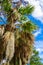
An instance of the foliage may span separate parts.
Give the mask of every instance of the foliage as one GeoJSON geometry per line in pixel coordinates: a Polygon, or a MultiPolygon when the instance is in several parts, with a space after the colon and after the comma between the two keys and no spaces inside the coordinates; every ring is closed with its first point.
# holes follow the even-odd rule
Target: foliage
{"type": "Polygon", "coordinates": [[[11,5],[9,1],[10,0],[3,0],[2,2],[2,6],[4,10],[4,11],[9,13],[10,10],[11,12],[11,5]]]}
{"type": "Polygon", "coordinates": [[[42,59],[39,57],[39,52],[34,49],[33,52],[33,54],[30,60],[30,65],[43,65],[43,64],[40,60],[42,59]]]}
{"type": "Polygon", "coordinates": [[[18,9],[19,13],[23,14],[21,15],[27,14],[25,15],[31,14],[34,9],[34,7],[30,5],[29,5],[25,7],[21,7],[18,9]]]}

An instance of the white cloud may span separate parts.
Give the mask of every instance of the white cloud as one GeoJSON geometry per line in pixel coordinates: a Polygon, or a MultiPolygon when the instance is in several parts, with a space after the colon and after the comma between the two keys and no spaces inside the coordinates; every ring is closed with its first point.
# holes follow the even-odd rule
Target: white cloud
{"type": "Polygon", "coordinates": [[[42,55],[43,49],[39,48],[36,48],[36,49],[39,53],[40,54],[42,55]]]}
{"type": "Polygon", "coordinates": [[[40,34],[41,34],[41,29],[40,29],[34,33],[35,38],[36,37],[40,34]]]}
{"type": "Polygon", "coordinates": [[[39,40],[41,41],[35,41],[35,46],[37,51],[39,51],[39,55],[43,60],[43,40],[39,40]]]}
{"type": "Polygon", "coordinates": [[[29,1],[30,4],[34,5],[35,9],[33,13],[33,16],[38,17],[42,16],[43,15],[42,12],[41,8],[39,4],[39,1],[31,0],[27,0],[25,1],[29,1]]]}
{"type": "Polygon", "coordinates": [[[21,0],[19,0],[12,0],[12,2],[17,2],[21,0]]]}
{"type": "Polygon", "coordinates": [[[43,17],[39,17],[38,19],[40,20],[43,25],[43,17]]]}
{"type": "Polygon", "coordinates": [[[35,46],[37,51],[39,51],[39,55],[40,53],[43,57],[42,53],[43,51],[43,40],[39,40],[41,41],[35,41],[35,46]]]}
{"type": "Polygon", "coordinates": [[[43,18],[42,20],[43,14],[43,0],[24,0],[27,1],[31,4],[34,5],[35,9],[32,15],[38,19],[42,21],[43,24],[43,18]]]}
{"type": "Polygon", "coordinates": [[[42,50],[39,48],[35,49],[40,52],[42,50]]]}
{"type": "Polygon", "coordinates": [[[36,49],[39,49],[37,48],[43,49],[43,40],[37,40],[39,41],[34,41],[36,49]]]}

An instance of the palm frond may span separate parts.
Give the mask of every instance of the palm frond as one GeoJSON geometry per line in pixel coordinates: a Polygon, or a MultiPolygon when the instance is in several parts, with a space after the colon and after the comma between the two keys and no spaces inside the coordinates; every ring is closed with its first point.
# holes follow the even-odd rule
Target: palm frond
{"type": "Polygon", "coordinates": [[[6,59],[10,61],[11,60],[13,56],[15,51],[14,48],[15,44],[14,46],[15,43],[14,34],[15,33],[7,31],[4,35],[3,37],[4,41],[4,42],[7,46],[6,47],[6,54],[5,52],[6,56],[6,59]]]}
{"type": "Polygon", "coordinates": [[[10,4],[9,0],[3,0],[2,3],[3,10],[7,13],[10,11],[11,11],[11,2],[10,4]]]}
{"type": "Polygon", "coordinates": [[[21,7],[18,9],[19,13],[21,13],[23,16],[24,14],[28,15],[32,13],[34,9],[34,7],[30,5],[29,5],[25,7],[21,7]]]}

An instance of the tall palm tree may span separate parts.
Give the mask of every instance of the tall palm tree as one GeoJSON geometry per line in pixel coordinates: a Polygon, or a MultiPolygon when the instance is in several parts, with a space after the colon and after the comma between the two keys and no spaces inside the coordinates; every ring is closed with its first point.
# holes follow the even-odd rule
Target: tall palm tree
{"type": "MultiPolygon", "coordinates": [[[[6,15],[7,17],[7,22],[9,23],[4,26],[5,29],[4,34],[2,35],[2,38],[1,38],[3,40],[3,42],[1,42],[1,47],[0,48],[3,46],[3,49],[0,49],[0,51],[1,51],[0,53],[3,58],[1,59],[0,57],[0,60],[2,60],[2,59],[6,59],[6,62],[8,62],[9,64],[14,64],[14,65],[26,65],[28,63],[28,60],[30,60],[30,58],[32,54],[32,49],[34,45],[33,44],[34,43],[34,36],[33,36],[32,32],[37,29],[37,26],[34,24],[27,18],[27,15],[30,15],[34,9],[34,7],[29,4],[25,6],[21,6],[22,2],[18,2],[17,5],[15,7],[12,7],[12,2],[10,0],[4,0],[2,1],[2,9],[6,15]],[[17,24],[17,21],[20,22],[17,24]],[[4,52],[1,54],[1,52],[4,52]],[[18,4],[20,5],[18,6],[18,4]],[[3,51],[3,49],[5,50],[3,51]],[[21,3],[21,4],[20,4],[21,3]],[[4,45],[4,46],[3,45],[4,45]]],[[[15,3],[14,3],[15,4],[15,3]]],[[[1,28],[2,29],[2,28],[1,28]]],[[[0,35],[1,35],[1,34],[0,35]]]]}

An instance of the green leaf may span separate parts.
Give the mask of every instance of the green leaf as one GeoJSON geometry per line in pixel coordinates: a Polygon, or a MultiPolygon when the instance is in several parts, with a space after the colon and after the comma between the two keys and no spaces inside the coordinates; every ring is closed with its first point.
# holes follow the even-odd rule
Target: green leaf
{"type": "Polygon", "coordinates": [[[19,13],[23,14],[22,15],[26,14],[27,15],[32,13],[34,9],[34,7],[30,5],[29,5],[25,7],[21,7],[18,9],[19,13]]]}
{"type": "Polygon", "coordinates": [[[9,12],[11,9],[11,3],[7,0],[3,0],[2,5],[3,8],[5,12],[9,12]]]}

